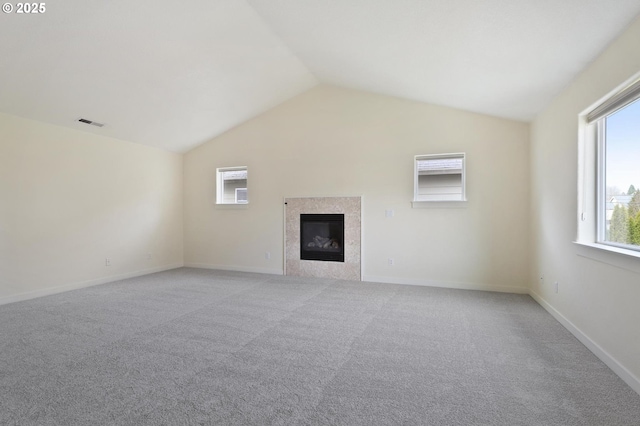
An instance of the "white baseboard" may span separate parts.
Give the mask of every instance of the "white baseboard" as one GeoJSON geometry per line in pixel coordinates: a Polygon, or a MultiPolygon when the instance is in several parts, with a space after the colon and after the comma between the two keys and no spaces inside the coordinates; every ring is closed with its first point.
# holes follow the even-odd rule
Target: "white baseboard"
{"type": "Polygon", "coordinates": [[[461,282],[412,279],[392,277],[375,276],[369,275],[363,275],[363,281],[383,283],[399,284],[421,286],[448,288],[470,290],[501,292],[521,294],[528,294],[529,290],[525,287],[507,286],[500,286],[478,283],[461,282]]]}
{"type": "Polygon", "coordinates": [[[136,271],[128,273],[79,282],[56,287],[41,289],[0,298],[0,305],[22,301],[36,298],[65,292],[121,280],[149,274],[179,268],[183,266],[182,262],[159,267],[136,271]]]}
{"type": "Polygon", "coordinates": [[[185,263],[183,267],[188,267],[206,269],[211,269],[240,272],[259,273],[274,275],[284,275],[284,271],[281,269],[259,268],[242,266],[218,265],[211,264],[195,263],[185,263]]]}
{"type": "Polygon", "coordinates": [[[633,374],[605,350],[582,331],[533,290],[529,290],[529,294],[537,302],[578,339],[583,344],[603,362],[638,394],[640,394],[640,379],[633,374]]]}

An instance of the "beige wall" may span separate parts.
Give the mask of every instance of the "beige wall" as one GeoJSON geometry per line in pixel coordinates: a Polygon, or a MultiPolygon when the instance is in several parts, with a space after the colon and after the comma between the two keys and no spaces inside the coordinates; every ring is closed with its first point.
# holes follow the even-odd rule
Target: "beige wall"
{"type": "Polygon", "coordinates": [[[531,141],[533,266],[532,271],[532,290],[540,302],[550,310],[630,384],[640,393],[640,331],[640,311],[638,304],[640,297],[640,259],[598,253],[598,250],[575,246],[578,213],[577,208],[578,115],[640,70],[640,20],[638,20],[616,41],[547,108],[532,122],[531,141]],[[554,293],[553,284],[559,282],[558,293],[554,293]]]}
{"type": "Polygon", "coordinates": [[[278,273],[283,271],[283,197],[332,196],[362,196],[363,224],[363,279],[415,284],[436,284],[446,286],[526,291],[529,257],[528,124],[328,86],[320,86],[280,106],[185,154],[185,264],[278,273]],[[467,208],[412,209],[414,155],[467,152],[467,208]],[[215,204],[215,172],[217,167],[234,166],[238,164],[248,165],[250,204],[244,209],[219,208],[215,204]],[[385,218],[385,210],[395,210],[394,218],[385,218]],[[395,266],[388,266],[387,258],[394,258],[395,266]],[[271,260],[265,259],[265,252],[271,252],[271,260]]]}
{"type": "Polygon", "coordinates": [[[109,281],[119,277],[180,266],[183,259],[182,218],[182,156],[132,143],[106,138],[83,132],[0,114],[0,303],[12,301],[85,285],[109,281]],[[105,267],[106,257],[111,258],[111,266],[105,267]]]}

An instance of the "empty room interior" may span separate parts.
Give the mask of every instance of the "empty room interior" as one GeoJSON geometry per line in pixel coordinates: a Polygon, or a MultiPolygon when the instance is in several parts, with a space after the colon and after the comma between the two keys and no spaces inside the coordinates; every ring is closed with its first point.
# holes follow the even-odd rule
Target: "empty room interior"
{"type": "Polygon", "coordinates": [[[172,2],[69,0],[43,3],[4,3],[0,24],[0,425],[197,425],[371,425],[375,424],[484,425],[639,425],[640,414],[640,1],[426,0],[391,1],[231,0],[172,2]]]}

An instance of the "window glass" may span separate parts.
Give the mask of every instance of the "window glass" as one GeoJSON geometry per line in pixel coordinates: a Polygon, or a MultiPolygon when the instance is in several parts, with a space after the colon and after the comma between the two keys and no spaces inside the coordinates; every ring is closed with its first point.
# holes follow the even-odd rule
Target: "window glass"
{"type": "Polygon", "coordinates": [[[640,190],[640,133],[640,100],[635,100],[615,112],[600,119],[598,124],[601,128],[599,132],[599,139],[601,160],[600,173],[600,184],[604,195],[601,199],[601,211],[604,210],[599,225],[602,242],[626,246],[633,246],[634,250],[640,249],[640,190]]]}
{"type": "Polygon", "coordinates": [[[248,203],[248,196],[247,189],[248,175],[247,168],[243,166],[239,167],[235,167],[221,168],[217,169],[217,194],[216,199],[218,204],[244,204],[248,203]]]}
{"type": "Polygon", "coordinates": [[[441,155],[426,155],[416,156],[415,161],[415,176],[414,201],[465,201],[464,180],[464,154],[443,154],[441,155]]]}

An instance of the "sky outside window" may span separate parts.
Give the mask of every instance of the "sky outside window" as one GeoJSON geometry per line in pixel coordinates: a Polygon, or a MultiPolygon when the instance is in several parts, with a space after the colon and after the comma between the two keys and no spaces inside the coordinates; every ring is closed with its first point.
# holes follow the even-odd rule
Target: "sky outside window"
{"type": "Polygon", "coordinates": [[[631,185],[638,189],[640,188],[640,100],[638,100],[606,118],[606,187],[616,187],[625,194],[631,185]]]}

